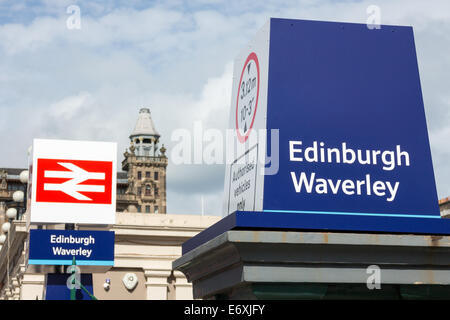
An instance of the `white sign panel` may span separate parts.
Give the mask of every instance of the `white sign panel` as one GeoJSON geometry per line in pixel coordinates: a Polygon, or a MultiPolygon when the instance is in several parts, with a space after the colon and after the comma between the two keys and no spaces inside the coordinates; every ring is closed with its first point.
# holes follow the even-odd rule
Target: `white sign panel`
{"type": "Polygon", "coordinates": [[[229,199],[228,204],[229,205],[228,212],[243,211],[255,211],[255,195],[258,172],[257,171],[258,165],[257,161],[258,157],[258,145],[256,145],[249,150],[241,158],[236,160],[231,166],[229,181],[230,181],[229,199]],[[238,160],[245,157],[246,161],[242,162],[238,160]]]}
{"type": "Polygon", "coordinates": [[[30,217],[30,223],[70,223],[93,224],[115,224],[116,198],[117,144],[109,142],[76,141],[60,140],[34,139],[33,146],[32,182],[30,217]]]}

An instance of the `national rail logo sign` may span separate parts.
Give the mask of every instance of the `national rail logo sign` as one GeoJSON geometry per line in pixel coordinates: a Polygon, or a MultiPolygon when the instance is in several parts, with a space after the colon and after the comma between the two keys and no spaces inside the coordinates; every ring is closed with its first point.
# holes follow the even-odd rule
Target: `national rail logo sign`
{"type": "Polygon", "coordinates": [[[245,62],[240,76],[239,87],[237,91],[236,104],[236,128],[238,140],[243,144],[247,139],[253,126],[258,105],[260,78],[260,70],[258,58],[255,52],[251,52],[248,56],[245,62]]]}
{"type": "Polygon", "coordinates": [[[116,167],[117,147],[116,143],[103,142],[56,140],[35,139],[33,145],[33,158],[31,208],[30,223],[74,223],[97,224],[113,224],[115,220],[116,186],[116,167]]]}
{"type": "Polygon", "coordinates": [[[112,170],[112,161],[93,161],[62,159],[38,159],[37,166],[37,175],[36,202],[71,203],[111,204],[112,170]]]}

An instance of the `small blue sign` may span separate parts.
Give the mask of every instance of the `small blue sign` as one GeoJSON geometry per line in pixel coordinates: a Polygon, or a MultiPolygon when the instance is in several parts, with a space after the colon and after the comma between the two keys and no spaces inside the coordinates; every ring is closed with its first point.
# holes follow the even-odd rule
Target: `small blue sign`
{"type": "Polygon", "coordinates": [[[115,234],[111,231],[96,231],[74,230],[38,230],[30,230],[30,239],[29,264],[36,265],[71,265],[73,257],[75,257],[77,265],[100,266],[114,266],[114,242],[115,234]]]}

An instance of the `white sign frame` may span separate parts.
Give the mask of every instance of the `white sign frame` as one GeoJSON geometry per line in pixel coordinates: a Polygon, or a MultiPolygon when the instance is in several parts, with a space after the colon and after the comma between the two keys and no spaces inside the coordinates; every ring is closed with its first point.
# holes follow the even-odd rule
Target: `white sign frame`
{"type": "Polygon", "coordinates": [[[107,225],[115,224],[116,202],[117,190],[117,143],[113,142],[81,141],[69,140],[34,139],[32,151],[33,155],[31,177],[32,184],[31,191],[31,202],[28,219],[31,224],[77,223],[82,224],[107,225]],[[108,161],[112,162],[111,187],[111,204],[88,203],[36,202],[37,174],[37,169],[38,159],[60,159],[92,161],[108,161]]]}

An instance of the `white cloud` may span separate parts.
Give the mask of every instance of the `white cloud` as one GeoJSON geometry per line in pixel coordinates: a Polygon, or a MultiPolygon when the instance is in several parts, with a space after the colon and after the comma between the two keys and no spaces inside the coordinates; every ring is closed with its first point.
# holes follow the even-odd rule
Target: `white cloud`
{"type": "Polygon", "coordinates": [[[88,108],[92,105],[91,99],[91,95],[87,92],[81,92],[74,96],[67,97],[49,106],[49,110],[50,109],[47,115],[49,117],[53,117],[56,119],[64,121],[72,120],[75,115],[81,111],[89,112],[88,108]]]}

